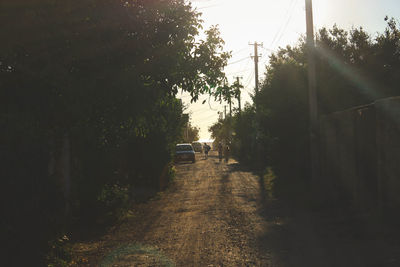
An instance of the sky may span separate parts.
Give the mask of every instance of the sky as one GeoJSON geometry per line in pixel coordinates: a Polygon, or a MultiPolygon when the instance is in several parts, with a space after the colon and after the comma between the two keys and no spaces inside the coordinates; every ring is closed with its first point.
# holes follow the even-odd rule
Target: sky
{"type": "MultiPolygon", "coordinates": [[[[259,47],[259,71],[260,83],[264,76],[265,67],[268,63],[269,55],[280,47],[296,44],[301,35],[305,35],[305,0],[190,0],[193,7],[202,13],[203,26],[206,30],[212,25],[218,25],[221,33],[222,38],[225,42],[225,51],[232,51],[232,57],[229,61],[225,71],[228,80],[231,84],[237,75],[243,85],[241,102],[243,107],[245,102],[252,103],[250,95],[254,92],[255,81],[254,76],[254,62],[252,58],[254,49],[249,43],[262,43],[264,47],[259,47]]],[[[341,28],[349,30],[353,27],[362,27],[374,37],[377,32],[383,32],[386,25],[384,19],[386,15],[400,21],[400,0],[313,0],[314,28],[315,32],[322,27],[332,28],[335,23],[341,28]]],[[[202,96],[197,103],[190,103],[190,97],[184,93],[178,95],[188,107],[186,111],[190,114],[192,125],[200,128],[200,139],[205,140],[211,138],[207,128],[217,121],[220,112],[224,112],[224,103],[215,102],[207,96],[202,96]],[[203,100],[207,100],[205,104],[202,104],[203,100]]],[[[237,108],[237,101],[232,105],[237,108]]]]}

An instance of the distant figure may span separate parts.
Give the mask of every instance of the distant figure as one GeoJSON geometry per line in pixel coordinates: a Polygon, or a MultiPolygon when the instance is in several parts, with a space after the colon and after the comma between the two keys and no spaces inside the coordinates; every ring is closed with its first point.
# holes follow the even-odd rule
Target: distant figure
{"type": "Polygon", "coordinates": [[[226,144],[224,148],[224,150],[225,162],[228,163],[230,154],[230,148],[228,144],[226,144]]]}
{"type": "Polygon", "coordinates": [[[218,152],[219,162],[221,162],[222,161],[223,147],[221,143],[222,142],[219,142],[218,147],[218,152]]]}
{"type": "Polygon", "coordinates": [[[209,149],[210,151],[211,147],[205,143],[204,142],[204,147],[205,159],[209,158],[208,157],[209,149]]]}

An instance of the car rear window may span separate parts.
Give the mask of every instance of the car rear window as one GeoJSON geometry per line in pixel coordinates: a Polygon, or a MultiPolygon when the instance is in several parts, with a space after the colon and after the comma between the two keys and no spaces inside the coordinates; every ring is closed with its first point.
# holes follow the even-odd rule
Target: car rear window
{"type": "Polygon", "coordinates": [[[176,151],[191,151],[193,150],[192,146],[188,145],[179,145],[177,146],[176,147],[176,151]]]}

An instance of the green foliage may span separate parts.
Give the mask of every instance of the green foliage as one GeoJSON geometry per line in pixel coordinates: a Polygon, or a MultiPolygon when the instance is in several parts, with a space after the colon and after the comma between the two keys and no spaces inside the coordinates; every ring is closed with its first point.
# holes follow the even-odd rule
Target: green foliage
{"type": "MultiPolygon", "coordinates": [[[[235,116],[234,133],[234,145],[236,149],[238,159],[244,162],[254,163],[260,166],[270,166],[277,177],[274,182],[276,192],[282,196],[292,197],[298,194],[305,193],[309,180],[309,124],[308,101],[307,64],[307,53],[304,37],[297,45],[281,48],[275,53],[271,55],[266,77],[262,84],[259,94],[253,99],[255,104],[245,108],[242,113],[235,116]]],[[[361,28],[354,28],[350,31],[346,31],[335,26],[331,29],[322,28],[317,34],[316,49],[317,81],[318,102],[320,115],[370,103],[377,99],[392,96],[399,95],[400,59],[400,31],[395,20],[386,18],[387,24],[386,30],[373,38],[361,28]]]]}
{"type": "Polygon", "coordinates": [[[224,118],[226,119],[220,119],[215,123],[211,126],[209,128],[209,132],[211,133],[211,137],[215,140],[215,144],[220,142],[225,143],[230,143],[232,138],[231,135],[231,122],[229,118],[224,118]]]}
{"type": "Polygon", "coordinates": [[[260,129],[259,119],[262,113],[262,109],[260,108],[256,111],[255,107],[248,104],[247,103],[241,113],[234,116],[233,125],[234,137],[233,135],[232,149],[233,155],[240,161],[257,168],[264,168],[270,159],[268,152],[270,147],[270,139],[267,132],[262,132],[260,129]]]}
{"type": "Polygon", "coordinates": [[[271,58],[271,69],[268,81],[264,83],[261,90],[256,99],[257,107],[260,111],[258,115],[259,125],[260,132],[272,138],[268,152],[270,159],[270,163],[278,177],[285,179],[300,177],[307,177],[308,165],[308,115],[307,80],[306,70],[304,66],[295,60],[295,57],[289,55],[295,51],[290,48],[288,48],[286,53],[281,55],[275,59],[271,58]],[[294,168],[296,171],[295,175],[293,172],[294,168]]]}
{"type": "Polygon", "coordinates": [[[183,139],[182,137],[182,142],[187,143],[191,143],[195,141],[199,140],[199,133],[200,129],[198,127],[192,126],[190,122],[189,121],[187,125],[183,130],[183,135],[182,133],[183,139]]]}
{"type": "Polygon", "coordinates": [[[273,198],[274,196],[275,188],[275,184],[276,176],[273,171],[269,166],[264,172],[263,176],[262,177],[263,185],[262,185],[264,190],[265,190],[268,195],[269,198],[273,198]]]}
{"type": "Polygon", "coordinates": [[[257,133],[256,129],[255,120],[255,108],[249,105],[246,105],[240,115],[234,116],[234,123],[233,128],[235,129],[235,133],[233,137],[232,150],[233,155],[243,162],[250,165],[254,157],[255,156],[251,154],[255,151],[255,142],[256,138],[255,134],[257,133]]]}
{"type": "Polygon", "coordinates": [[[1,194],[2,203],[12,203],[4,206],[1,235],[10,245],[5,258],[15,260],[15,251],[30,251],[25,257],[16,257],[15,265],[27,265],[23,262],[29,258],[29,265],[42,264],[43,253],[48,247],[48,241],[67,231],[72,231],[70,222],[92,224],[107,213],[117,214],[137,188],[150,187],[161,190],[168,182],[174,145],[181,139],[184,124],[182,103],[174,97],[179,90],[189,91],[194,102],[202,92],[218,97],[224,93],[217,89],[225,78],[222,71],[230,54],[222,51],[223,42],[216,26],[205,31],[205,40],[197,39],[202,28],[199,14],[184,0],[132,0],[124,1],[102,0],[63,1],[43,0],[6,1],[2,2],[0,12],[0,57],[0,127],[5,130],[0,133],[1,144],[0,151],[2,185],[1,194]],[[62,174],[70,169],[71,181],[62,174]]]}
{"type": "Polygon", "coordinates": [[[71,252],[68,246],[68,244],[69,238],[65,235],[63,235],[63,236],[49,242],[49,248],[50,246],[49,252],[46,257],[47,267],[65,267],[70,266],[71,260],[71,252]]]}
{"type": "Polygon", "coordinates": [[[394,19],[388,20],[388,25],[383,34],[379,33],[375,39],[365,32],[362,27],[353,29],[349,32],[339,29],[335,26],[330,31],[324,28],[320,30],[317,40],[317,48],[318,60],[317,64],[318,74],[318,79],[319,105],[322,113],[328,113],[348,108],[359,105],[370,103],[377,99],[383,98],[396,95],[400,92],[398,88],[400,63],[400,36],[398,27],[394,19]]]}
{"type": "Polygon", "coordinates": [[[129,200],[129,188],[121,186],[117,184],[107,185],[103,188],[98,196],[98,201],[102,203],[102,205],[106,210],[102,214],[107,214],[111,213],[111,215],[117,216],[121,216],[123,211],[124,211],[128,208],[129,200]]]}

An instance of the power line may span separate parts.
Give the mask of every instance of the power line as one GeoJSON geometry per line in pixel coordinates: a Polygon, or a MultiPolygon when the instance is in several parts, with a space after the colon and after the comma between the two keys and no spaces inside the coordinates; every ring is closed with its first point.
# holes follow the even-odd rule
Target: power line
{"type": "Polygon", "coordinates": [[[248,69],[248,67],[251,61],[251,59],[249,56],[248,59],[245,63],[240,65],[241,66],[236,69],[242,70],[244,71],[240,71],[240,72],[239,71],[227,74],[227,76],[232,76],[236,74],[236,73],[245,72],[246,71],[251,69],[248,69]]]}
{"type": "MultiPolygon", "coordinates": [[[[286,11],[285,18],[289,16],[289,17],[286,23],[281,25],[281,26],[276,33],[270,45],[270,47],[274,47],[272,46],[276,43],[275,42],[282,31],[282,30],[284,27],[286,28],[288,23],[289,18],[291,17],[295,6],[295,2],[299,1],[297,0],[292,0],[289,5],[288,9],[286,11]],[[286,26],[284,26],[285,24],[286,26]]],[[[281,38],[280,36],[279,40],[281,38]]]]}
{"type": "Polygon", "coordinates": [[[227,76],[231,76],[241,73],[246,72],[250,70],[251,70],[253,69],[248,69],[250,68],[242,70],[239,71],[226,74],[227,76]]]}
{"type": "Polygon", "coordinates": [[[246,85],[245,88],[246,88],[250,85],[252,78],[252,77],[254,74],[254,68],[252,72],[253,73],[251,73],[246,81],[246,85]]]}
{"type": "MultiPolygon", "coordinates": [[[[206,1],[205,0],[201,1],[202,2],[209,2],[206,4],[210,4],[207,6],[198,7],[195,9],[199,10],[203,9],[207,9],[218,6],[221,6],[222,2],[218,0],[214,1],[216,0],[210,0],[206,1]],[[212,2],[214,3],[209,3],[212,2]]],[[[200,2],[200,1],[191,0],[190,2],[200,2]]]]}
{"type": "Polygon", "coordinates": [[[200,10],[207,9],[215,7],[221,6],[221,4],[214,4],[216,5],[211,5],[203,7],[196,8],[196,10],[200,10]]]}
{"type": "Polygon", "coordinates": [[[236,50],[233,54],[232,52],[232,56],[240,53],[246,50],[247,50],[248,47],[245,47],[241,49],[237,51],[236,50]]]}
{"type": "Polygon", "coordinates": [[[203,110],[205,111],[191,112],[191,115],[196,116],[200,116],[200,117],[204,115],[208,115],[209,114],[209,110],[203,110]]]}
{"type": "Polygon", "coordinates": [[[200,113],[200,114],[211,111],[218,111],[218,109],[216,109],[212,108],[210,101],[211,100],[211,96],[209,96],[208,100],[208,104],[209,108],[205,107],[207,106],[202,106],[199,108],[195,110],[191,110],[191,112],[198,114],[200,113]]]}
{"type": "Polygon", "coordinates": [[[290,16],[286,22],[285,26],[279,37],[277,41],[277,43],[279,43],[285,32],[289,23],[291,20],[293,16],[293,11],[290,16]]]}
{"type": "Polygon", "coordinates": [[[246,59],[248,59],[248,57],[246,57],[241,59],[240,59],[236,61],[228,63],[227,65],[230,65],[235,64],[242,61],[246,59]]]}
{"type": "MultiPolygon", "coordinates": [[[[250,62],[251,62],[251,58],[249,57],[245,58],[248,60],[246,61],[242,60],[241,62],[243,62],[242,64],[238,65],[237,64],[234,68],[239,70],[242,69],[247,68],[250,62]]],[[[228,67],[231,68],[233,67],[228,67]]]]}
{"type": "MultiPolygon", "coordinates": [[[[274,53],[277,51],[274,51],[274,50],[263,47],[262,48],[268,53],[274,53]]],[[[264,66],[269,59],[269,56],[266,56],[266,58],[263,62],[264,66]]]]}
{"type": "Polygon", "coordinates": [[[196,119],[196,121],[203,122],[201,123],[207,122],[213,119],[218,119],[218,114],[215,114],[211,115],[205,118],[201,119],[196,119]]]}
{"type": "Polygon", "coordinates": [[[195,110],[192,110],[190,111],[197,114],[201,113],[199,114],[206,112],[210,111],[211,110],[207,108],[209,107],[204,107],[203,109],[203,107],[195,110]],[[205,108],[207,109],[204,109],[205,108]]]}
{"type": "MultiPolygon", "coordinates": [[[[281,27],[279,27],[277,32],[276,32],[272,41],[270,45],[270,47],[272,47],[280,32],[282,29],[283,25],[282,23],[281,27]]],[[[289,5],[288,10],[287,8],[286,13],[284,17],[286,18],[288,15],[292,5],[293,5],[293,4],[295,0],[292,0],[289,5]]]]}
{"type": "Polygon", "coordinates": [[[201,119],[205,119],[212,116],[215,116],[215,111],[214,113],[213,111],[211,116],[209,112],[208,114],[204,113],[201,115],[197,114],[198,118],[201,119]]]}

